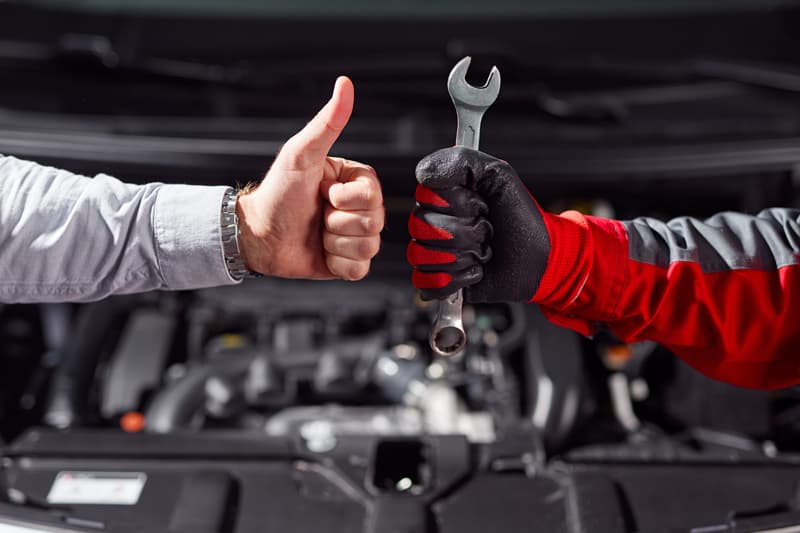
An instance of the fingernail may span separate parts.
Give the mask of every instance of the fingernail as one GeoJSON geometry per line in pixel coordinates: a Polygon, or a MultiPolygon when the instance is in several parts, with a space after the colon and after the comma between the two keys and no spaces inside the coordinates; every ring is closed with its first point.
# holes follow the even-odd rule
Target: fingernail
{"type": "Polygon", "coordinates": [[[345,82],[344,81],[345,77],[343,76],[338,76],[335,82],[333,91],[332,96],[335,94],[340,85],[345,82]]]}

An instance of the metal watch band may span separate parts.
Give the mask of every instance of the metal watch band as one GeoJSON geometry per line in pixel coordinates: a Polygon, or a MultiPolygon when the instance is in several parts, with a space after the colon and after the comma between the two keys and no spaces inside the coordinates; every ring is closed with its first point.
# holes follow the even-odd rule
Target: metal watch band
{"type": "Polygon", "coordinates": [[[232,188],[228,188],[224,193],[221,210],[221,237],[225,264],[231,277],[235,280],[240,281],[247,277],[250,273],[244,264],[240,254],[239,241],[239,225],[238,216],[236,211],[237,195],[237,191],[232,188]]]}

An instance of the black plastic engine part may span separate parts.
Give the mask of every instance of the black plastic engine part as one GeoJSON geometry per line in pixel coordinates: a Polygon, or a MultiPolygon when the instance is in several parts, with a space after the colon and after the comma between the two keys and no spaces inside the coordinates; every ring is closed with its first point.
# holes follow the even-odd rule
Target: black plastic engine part
{"type": "Polygon", "coordinates": [[[129,317],[116,348],[111,357],[101,393],[100,410],[103,416],[107,418],[138,409],[144,394],[160,383],[161,377],[169,357],[169,351],[177,320],[174,314],[160,310],[146,308],[133,312],[129,317]]]}
{"type": "Polygon", "coordinates": [[[63,429],[85,421],[87,416],[88,396],[97,366],[104,346],[131,300],[127,297],[114,297],[85,305],[79,312],[72,340],[64,349],[62,359],[53,376],[44,417],[45,423],[50,426],[63,429]]]}
{"type": "Polygon", "coordinates": [[[527,323],[523,364],[525,375],[527,412],[534,424],[545,436],[548,449],[557,450],[567,439],[579,421],[581,404],[586,400],[583,364],[583,351],[579,337],[573,332],[550,323],[536,306],[530,306],[525,310],[527,323]]]}
{"type": "MultiPolygon", "coordinates": [[[[791,508],[777,508],[795,499],[800,472],[800,464],[766,461],[744,465],[699,463],[692,464],[556,463],[537,466],[533,472],[520,469],[491,470],[476,465],[473,458],[483,445],[468,445],[462,437],[430,437],[415,439],[355,436],[342,438],[329,453],[310,453],[301,443],[256,433],[208,431],[167,435],[109,433],[77,430],[67,433],[31,432],[7,450],[9,478],[12,487],[44,503],[58,472],[141,472],[147,479],[137,503],[130,505],[71,505],[71,513],[76,517],[104,524],[109,533],[134,529],[157,531],[168,529],[240,533],[289,531],[459,533],[495,531],[521,532],[534,530],[571,533],[588,531],[610,533],[701,531],[703,527],[728,524],[728,517],[736,517],[739,524],[789,524],[791,508]],[[385,461],[397,453],[403,459],[393,466],[385,461]]],[[[718,531],[754,531],[741,528],[718,531]]]]}

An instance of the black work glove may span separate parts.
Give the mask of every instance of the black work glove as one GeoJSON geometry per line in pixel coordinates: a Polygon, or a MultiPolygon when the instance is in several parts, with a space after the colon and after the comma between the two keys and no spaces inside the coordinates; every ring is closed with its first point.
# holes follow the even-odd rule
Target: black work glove
{"type": "Polygon", "coordinates": [[[465,288],[465,299],[474,302],[529,301],[536,292],[545,269],[550,251],[550,240],[542,211],[514,170],[508,163],[481,152],[461,147],[452,147],[435,152],[422,159],[415,170],[419,184],[415,196],[417,202],[409,220],[409,231],[412,238],[407,251],[408,262],[414,267],[412,280],[424,299],[441,299],[461,288],[465,288]]]}

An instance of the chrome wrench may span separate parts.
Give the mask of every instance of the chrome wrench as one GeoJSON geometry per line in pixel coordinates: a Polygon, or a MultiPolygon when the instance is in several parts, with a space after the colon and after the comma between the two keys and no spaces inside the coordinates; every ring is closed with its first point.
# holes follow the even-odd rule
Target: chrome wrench
{"type": "MultiPolygon", "coordinates": [[[[493,104],[499,93],[501,82],[499,70],[493,66],[485,84],[481,87],[475,87],[466,82],[466,75],[472,58],[466,56],[455,65],[448,78],[448,90],[455,107],[458,121],[457,126],[456,145],[475,149],[479,149],[480,127],[484,112],[493,104]]],[[[452,357],[460,355],[466,346],[467,338],[462,319],[463,299],[463,290],[460,289],[440,302],[436,319],[432,328],[429,341],[434,354],[443,357],[452,357]]]]}

